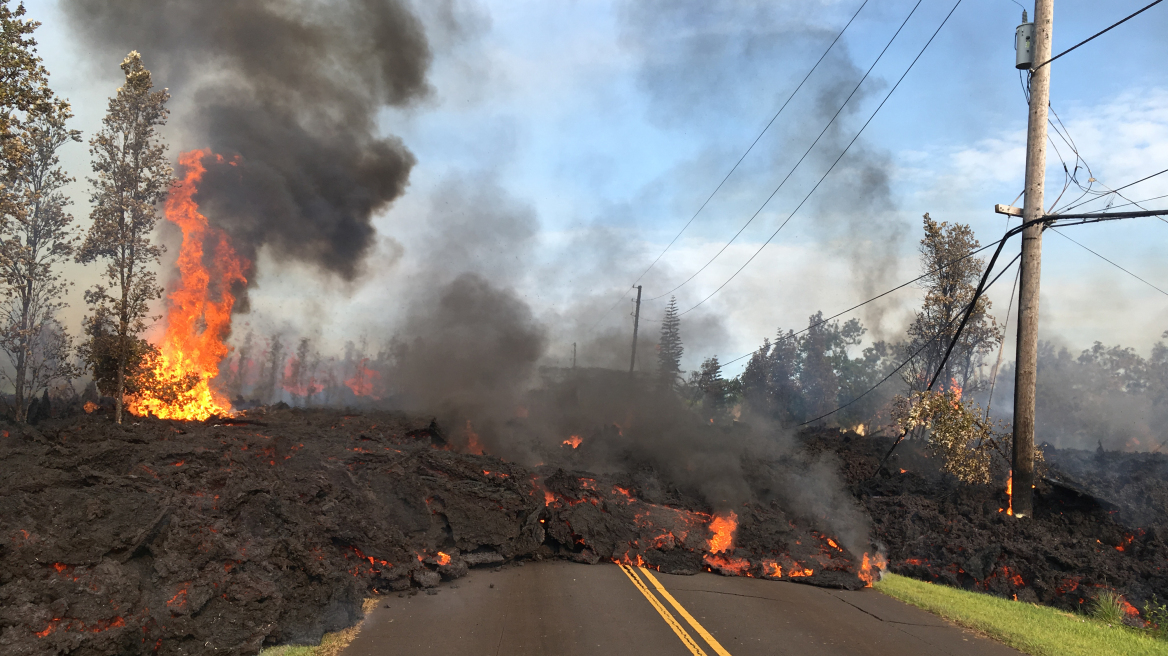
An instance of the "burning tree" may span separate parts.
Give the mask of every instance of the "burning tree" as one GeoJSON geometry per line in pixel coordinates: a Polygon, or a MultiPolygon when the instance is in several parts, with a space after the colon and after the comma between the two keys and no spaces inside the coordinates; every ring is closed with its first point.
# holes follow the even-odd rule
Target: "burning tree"
{"type": "Polygon", "coordinates": [[[173,182],[173,172],[156,129],[165,124],[169,112],[165,106],[170,94],[166,90],[154,91],[150,73],[143,65],[139,52],[131,52],[121,64],[126,81],[110,101],[102,130],[90,141],[94,169],[92,225],[77,256],[80,262],[106,261],[105,282],[85,291],[85,299],[94,312],[85,321],[89,339],[82,355],[93,371],[99,388],[116,400],[115,420],[121,424],[127,385],[127,371],[146,371],[139,366],[152,349],[136,336],[146,329],[150,303],[161,297],[163,290],[150,266],[159,262],[161,248],[151,243],[151,236],[158,219],[156,205],[166,197],[173,182]]]}
{"type": "Polygon", "coordinates": [[[66,128],[66,121],[72,117],[68,103],[56,101],[40,105],[29,112],[21,137],[25,148],[20,166],[10,172],[3,221],[0,225],[0,285],[4,286],[5,298],[0,304],[0,346],[12,364],[12,370],[0,372],[14,386],[14,419],[25,422],[32,399],[54,383],[71,379],[79,373],[71,361],[72,341],[56,319],[56,312],[65,305],[62,299],[69,286],[54,269],[72,256],[77,239],[72,225],[73,217],[64,209],[70,203],[61,191],[72,181],[59,166],[58,149],[72,141],[80,141],[79,132],[66,128]]]}
{"type": "MultiPolygon", "coordinates": [[[[901,347],[906,356],[924,348],[919,356],[911,361],[902,375],[912,391],[922,391],[937,371],[949,345],[953,340],[962,316],[973,297],[986,264],[971,254],[980,246],[969,225],[934,221],[926,213],[923,218],[925,235],[920,244],[921,262],[926,274],[923,283],[926,293],[923,305],[908,330],[908,341],[901,347]]],[[[981,295],[939,378],[969,392],[978,388],[977,369],[985,355],[993,351],[1002,339],[1002,334],[993,317],[988,314],[991,304],[987,297],[981,295]]]]}

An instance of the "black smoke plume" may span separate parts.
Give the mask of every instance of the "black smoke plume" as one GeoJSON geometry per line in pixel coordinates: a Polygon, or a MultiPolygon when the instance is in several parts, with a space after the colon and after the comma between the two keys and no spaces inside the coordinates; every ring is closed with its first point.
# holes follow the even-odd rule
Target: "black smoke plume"
{"type": "Polygon", "coordinates": [[[179,100],[178,125],[190,136],[184,147],[208,147],[223,158],[206,157],[208,170],[196,199],[209,219],[229,232],[239,252],[254,261],[258,250],[266,246],[276,258],[303,261],[350,281],[359,275],[363,258],[376,243],[371,218],[404,192],[415,158],[398,138],[379,134],[378,111],[387,106],[406,106],[430,93],[426,77],[432,55],[421,23],[402,0],[291,2],[248,0],[209,4],[184,0],[65,0],[63,6],[77,33],[110,58],[110,67],[128,50],[140,50],[161,85],[170,86],[179,100]],[[194,99],[190,109],[182,109],[183,99],[194,99]]]}

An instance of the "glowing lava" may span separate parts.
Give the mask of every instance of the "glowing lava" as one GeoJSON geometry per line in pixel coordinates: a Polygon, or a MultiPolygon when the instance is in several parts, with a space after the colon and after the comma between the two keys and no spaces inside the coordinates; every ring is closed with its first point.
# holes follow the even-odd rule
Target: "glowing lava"
{"type": "Polygon", "coordinates": [[[733,534],[737,526],[737,515],[732,510],[725,515],[716,515],[710,525],[710,528],[713,534],[709,541],[708,550],[711,553],[720,553],[730,549],[733,542],[733,534]]]}
{"type": "Polygon", "coordinates": [[[209,225],[207,218],[201,214],[194,198],[205,171],[202,159],[211,155],[210,150],[197,150],[180,154],[179,162],[184,172],[183,181],[170,192],[165,207],[166,219],[182,229],[183,239],[176,265],[179,271],[179,284],[167,297],[166,326],[154,372],[160,383],[186,388],[186,381],[193,381],[193,388],[174,399],[164,400],[147,395],[127,400],[129,410],[136,415],[150,414],[167,419],[200,420],[230,412],[232,406],[225,396],[212,388],[211,381],[219,374],[219,366],[230,350],[223,340],[230,330],[231,314],[236,299],[231,289],[244,286],[250,263],[236,253],[224,231],[209,225]]]}
{"type": "Polygon", "coordinates": [[[577,435],[573,435],[568,439],[563,441],[562,445],[566,446],[570,446],[574,449],[578,448],[582,442],[582,438],[577,435]]]}

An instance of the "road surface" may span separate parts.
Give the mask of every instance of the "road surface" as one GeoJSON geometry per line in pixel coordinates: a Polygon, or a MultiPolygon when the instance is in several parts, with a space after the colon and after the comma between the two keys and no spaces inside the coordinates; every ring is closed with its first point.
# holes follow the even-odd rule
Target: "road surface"
{"type": "Polygon", "coordinates": [[[787,654],[899,656],[934,655],[1017,656],[1021,653],[965,631],[927,613],[869,589],[853,592],[823,589],[800,584],[712,575],[677,576],[611,564],[585,565],[562,561],[547,561],[494,571],[474,570],[466,577],[437,589],[437,594],[387,595],[369,616],[360,633],[341,656],[433,655],[484,656],[602,655],[753,656],[787,654]]]}

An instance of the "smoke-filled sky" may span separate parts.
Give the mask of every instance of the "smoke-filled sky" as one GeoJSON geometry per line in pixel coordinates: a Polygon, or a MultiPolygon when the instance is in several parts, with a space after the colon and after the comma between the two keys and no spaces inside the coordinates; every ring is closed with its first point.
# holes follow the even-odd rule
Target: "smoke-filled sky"
{"type": "MultiPolygon", "coordinates": [[[[235,187],[219,211],[258,252],[249,323],[319,337],[337,343],[363,332],[377,343],[442,285],[469,271],[513,292],[545,326],[550,360],[565,363],[577,341],[582,363],[618,365],[626,361],[630,303],[617,300],[695,212],[862,1],[816,2],[466,2],[238,2],[302,29],[277,39],[270,22],[242,13],[180,11],[194,4],[36,0],[28,4],[55,91],[75,103],[75,127],[91,137],[120,81],[119,62],[134,47],[173,95],[174,118],[167,134],[173,152],[203,147],[234,148],[262,166],[246,183],[267,194],[258,217],[247,187],[235,187]],[[318,196],[305,196],[305,180],[335,179],[318,196]]],[[[995,240],[1007,225],[991,205],[1011,202],[1022,188],[1026,111],[1011,45],[1021,10],[1012,0],[966,0],[840,165],[768,247],[726,288],[683,318],[684,369],[715,353],[725,361],[750,351],[780,326],[799,328],[816,309],[830,314],[916,275],[920,216],[971,223],[983,243],[995,240]]],[[[1115,188],[1168,166],[1168,70],[1155,63],[1168,60],[1168,9],[1157,7],[1053,64],[1051,103],[1099,182],[1115,188]]],[[[845,99],[915,3],[895,0],[867,5],[844,37],[689,230],[642,281],[646,300],[668,291],[711,257],[758,208],[845,99]]],[[[1081,349],[1096,340],[1148,349],[1168,326],[1168,298],[1059,236],[1048,232],[1044,243],[1042,315],[1043,336],[1081,349]]],[[[821,142],[766,208],[714,264],[676,292],[682,310],[690,307],[721,285],[787,217],[876,107],[951,7],[952,0],[925,0],[821,142]]],[[[1071,229],[1067,234],[1166,290],[1168,224],[1148,219],[1071,229]]],[[[1144,5],[1143,0],[1062,0],[1055,10],[1056,53],[1144,5]]],[[[878,337],[898,338],[921,292],[909,289],[858,315],[878,337]]],[[[79,143],[63,158],[76,184],[74,214],[87,226],[87,149],[79,143]]],[[[1128,190],[1133,201],[1168,194],[1168,174],[1128,190]]],[[[1059,154],[1048,152],[1048,204],[1064,185],[1059,154]]],[[[666,298],[644,303],[642,330],[655,335],[666,298]]],[[[990,292],[999,316],[1004,315],[1011,275],[990,292]]],[[[1068,146],[1052,134],[1059,153],[1073,166],[1068,146]]],[[[79,292],[69,315],[73,327],[82,310],[79,292]]]]}

